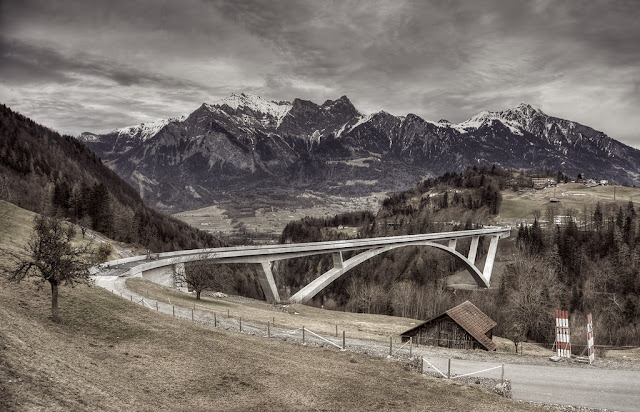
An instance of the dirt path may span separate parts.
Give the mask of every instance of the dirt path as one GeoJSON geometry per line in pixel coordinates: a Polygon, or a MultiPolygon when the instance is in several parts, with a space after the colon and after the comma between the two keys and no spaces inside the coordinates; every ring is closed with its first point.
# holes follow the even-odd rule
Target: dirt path
{"type": "MultiPolygon", "coordinates": [[[[513,399],[561,405],[570,405],[624,411],[635,411],[640,403],[640,365],[636,362],[598,361],[593,365],[571,362],[552,363],[546,357],[532,356],[521,356],[475,351],[464,351],[441,348],[413,346],[410,355],[426,358],[425,372],[435,372],[435,367],[446,375],[449,359],[451,359],[451,376],[460,375],[487,369],[505,364],[505,379],[511,381],[513,399]]],[[[303,332],[302,328],[295,329],[249,322],[227,315],[224,311],[216,313],[208,310],[186,308],[147,298],[132,291],[125,286],[126,278],[117,276],[95,276],[96,284],[135,303],[166,314],[224,329],[259,336],[275,338],[294,343],[342,350],[342,336],[318,335],[307,329],[303,332]]],[[[381,357],[389,357],[390,351],[389,343],[350,338],[346,335],[346,350],[381,357]]],[[[392,357],[399,360],[409,360],[410,347],[394,344],[391,349],[392,357]]],[[[501,369],[495,369],[473,376],[500,379],[501,369]]]]}

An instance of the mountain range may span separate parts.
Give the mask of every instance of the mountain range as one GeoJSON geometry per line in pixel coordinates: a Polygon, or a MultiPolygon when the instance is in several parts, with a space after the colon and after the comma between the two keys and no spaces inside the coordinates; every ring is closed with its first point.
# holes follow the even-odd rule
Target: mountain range
{"type": "Polygon", "coordinates": [[[319,104],[306,100],[270,101],[255,95],[241,93],[204,105],[187,116],[122,128],[106,134],[83,133],[78,137],[118,174],[137,188],[147,203],[157,208],[172,212],[206,206],[224,199],[241,201],[249,196],[294,197],[307,189],[317,193],[352,196],[407,189],[426,177],[437,176],[449,171],[460,171],[471,165],[495,165],[512,169],[547,169],[575,176],[579,173],[620,183],[640,184],[640,151],[617,141],[601,132],[575,122],[550,116],[526,103],[500,112],[484,111],[461,123],[454,124],[446,120],[428,121],[416,115],[396,116],[384,111],[366,115],[359,112],[346,96],[319,104]]]}

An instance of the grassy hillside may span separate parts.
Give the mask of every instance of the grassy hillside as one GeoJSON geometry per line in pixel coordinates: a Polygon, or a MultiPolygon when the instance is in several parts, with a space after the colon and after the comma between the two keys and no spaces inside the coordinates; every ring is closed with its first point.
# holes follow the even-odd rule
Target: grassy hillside
{"type": "MultiPolygon", "coordinates": [[[[202,326],[163,315],[131,303],[98,287],[60,288],[61,323],[50,322],[48,289],[37,290],[30,281],[18,284],[7,281],[3,272],[0,279],[0,411],[44,410],[63,411],[181,410],[467,410],[471,402],[478,411],[507,410],[537,410],[531,406],[519,404],[479,389],[421,376],[405,369],[401,363],[336,350],[306,347],[202,326]]],[[[22,243],[32,217],[30,212],[11,208],[12,239],[16,247],[22,243]]],[[[4,230],[0,241],[5,247],[8,239],[4,230]]],[[[8,226],[5,213],[0,224],[8,226]]]]}
{"type": "Polygon", "coordinates": [[[560,184],[554,188],[546,188],[539,190],[530,190],[522,192],[515,192],[511,190],[502,191],[503,199],[499,219],[509,223],[524,220],[533,221],[533,212],[537,210],[541,212],[541,219],[545,219],[545,213],[548,207],[554,207],[559,215],[565,215],[573,213],[581,220],[585,207],[591,214],[598,201],[602,204],[613,204],[615,194],[615,205],[626,207],[629,201],[639,202],[640,198],[640,188],[616,186],[604,186],[588,187],[582,184],[574,183],[560,184]],[[559,199],[559,203],[550,203],[551,198],[559,199]]]}

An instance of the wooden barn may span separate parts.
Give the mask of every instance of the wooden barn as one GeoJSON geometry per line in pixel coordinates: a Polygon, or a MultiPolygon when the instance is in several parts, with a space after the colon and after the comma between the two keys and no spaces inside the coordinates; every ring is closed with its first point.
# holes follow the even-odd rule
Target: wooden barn
{"type": "Polygon", "coordinates": [[[466,349],[483,349],[489,351],[496,350],[497,346],[492,340],[492,331],[496,323],[469,301],[465,302],[407,331],[402,334],[402,341],[407,342],[411,336],[415,344],[466,349]]]}

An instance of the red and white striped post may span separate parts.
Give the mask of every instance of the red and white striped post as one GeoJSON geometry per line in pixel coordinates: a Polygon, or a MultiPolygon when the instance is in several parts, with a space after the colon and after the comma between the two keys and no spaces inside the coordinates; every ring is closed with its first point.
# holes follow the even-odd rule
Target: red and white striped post
{"type": "Polygon", "coordinates": [[[555,314],[556,318],[556,340],[557,356],[561,357],[570,358],[571,354],[570,335],[568,319],[568,311],[556,310],[555,314]]]}
{"type": "Polygon", "coordinates": [[[592,315],[590,312],[587,316],[587,338],[588,354],[589,362],[591,365],[595,359],[595,352],[594,341],[593,328],[592,315]]]}

